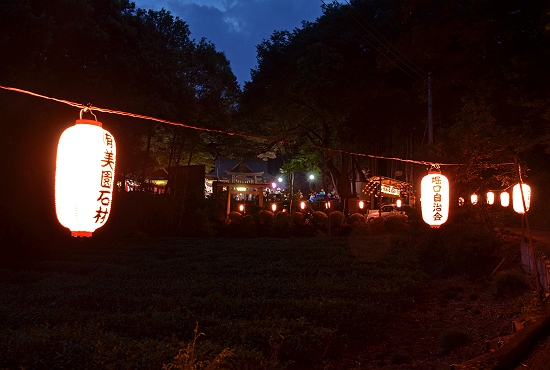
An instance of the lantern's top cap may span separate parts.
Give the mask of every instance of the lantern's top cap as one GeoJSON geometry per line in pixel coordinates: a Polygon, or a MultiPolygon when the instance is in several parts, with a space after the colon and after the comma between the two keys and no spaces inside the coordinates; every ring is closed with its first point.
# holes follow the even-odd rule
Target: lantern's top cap
{"type": "Polygon", "coordinates": [[[77,119],[75,124],[86,124],[95,125],[101,127],[102,127],[102,123],[98,121],[94,120],[82,119],[77,119]]]}
{"type": "Polygon", "coordinates": [[[429,173],[441,173],[441,169],[439,164],[431,164],[431,166],[428,172],[429,173]]]}

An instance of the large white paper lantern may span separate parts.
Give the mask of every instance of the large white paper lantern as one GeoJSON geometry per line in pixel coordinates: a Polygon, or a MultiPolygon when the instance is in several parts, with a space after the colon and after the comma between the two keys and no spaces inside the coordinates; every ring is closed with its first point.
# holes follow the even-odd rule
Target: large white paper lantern
{"type": "Polygon", "coordinates": [[[102,124],[98,121],[81,119],[76,121],[76,124],[63,132],[58,143],[55,180],[55,203],[57,216],[60,223],[71,231],[71,235],[77,237],[89,237],[97,229],[105,224],[110,214],[111,210],[115,172],[116,145],[112,134],[102,128],[102,124]]]}
{"type": "Polygon", "coordinates": [[[514,211],[520,214],[523,214],[530,209],[530,201],[531,193],[530,186],[526,184],[522,184],[523,194],[525,201],[525,207],[524,209],[520,185],[521,184],[516,184],[513,188],[513,192],[512,196],[513,206],[514,211]]]}
{"type": "Polygon", "coordinates": [[[421,196],[422,214],[423,220],[433,228],[437,228],[448,220],[449,208],[449,181],[442,173],[430,172],[421,180],[421,196]]]}

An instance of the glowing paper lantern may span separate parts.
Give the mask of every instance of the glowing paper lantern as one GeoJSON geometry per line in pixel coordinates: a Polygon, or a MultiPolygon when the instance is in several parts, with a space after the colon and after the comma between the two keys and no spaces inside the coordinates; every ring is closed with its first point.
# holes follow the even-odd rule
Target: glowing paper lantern
{"type": "Polygon", "coordinates": [[[402,201],[403,200],[399,199],[396,201],[396,205],[398,208],[402,206],[402,201]]]}
{"type": "Polygon", "coordinates": [[[239,206],[239,210],[240,212],[244,212],[245,207],[244,204],[240,204],[239,206]]]}
{"type": "Polygon", "coordinates": [[[487,204],[491,205],[495,203],[494,202],[495,196],[493,192],[488,192],[487,195],[487,204]]]}
{"type": "Polygon", "coordinates": [[[523,194],[525,201],[525,210],[524,208],[522,198],[522,194],[519,183],[513,187],[513,207],[514,211],[520,214],[524,214],[525,212],[529,210],[531,193],[530,186],[526,184],[522,184],[523,194]]]}
{"type": "Polygon", "coordinates": [[[477,205],[478,201],[478,197],[477,194],[472,194],[471,197],[471,201],[472,205],[477,205]]]}
{"type": "Polygon", "coordinates": [[[437,228],[447,221],[449,209],[449,181],[445,176],[438,172],[430,172],[421,180],[421,194],[422,214],[423,220],[433,228],[437,228]]]}
{"type": "Polygon", "coordinates": [[[300,206],[301,210],[304,210],[306,206],[306,204],[303,200],[301,203],[300,201],[300,206]]]}
{"type": "Polygon", "coordinates": [[[103,128],[99,121],[79,119],[76,124],[63,132],[58,143],[55,180],[55,203],[57,216],[60,223],[71,231],[71,235],[77,237],[90,237],[95,230],[105,224],[110,214],[111,210],[115,170],[116,145],[113,136],[103,128]]]}
{"type": "Polygon", "coordinates": [[[364,201],[360,200],[362,201],[359,201],[359,205],[358,203],[360,209],[363,210],[364,208],[364,201]]]}
{"type": "Polygon", "coordinates": [[[502,192],[500,196],[501,205],[504,207],[508,207],[509,206],[510,198],[509,193],[505,192],[502,192]]]}
{"type": "Polygon", "coordinates": [[[276,212],[277,208],[277,204],[275,203],[274,202],[271,206],[271,208],[273,212],[276,212]]]}

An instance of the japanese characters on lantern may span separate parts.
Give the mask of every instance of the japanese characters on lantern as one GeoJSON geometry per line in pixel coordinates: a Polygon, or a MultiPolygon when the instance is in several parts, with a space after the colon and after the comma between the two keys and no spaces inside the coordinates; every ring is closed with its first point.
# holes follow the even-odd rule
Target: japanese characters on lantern
{"type": "Polygon", "coordinates": [[[423,220],[433,228],[437,228],[447,221],[449,209],[449,181],[445,176],[438,172],[430,172],[421,180],[421,196],[422,214],[423,220]]]}
{"type": "Polygon", "coordinates": [[[110,214],[112,201],[115,172],[116,145],[112,134],[102,128],[101,122],[81,119],[76,121],[75,125],[64,131],[59,140],[57,156],[55,183],[55,199],[56,211],[59,222],[64,226],[70,229],[72,236],[89,237],[97,229],[105,224],[110,214]]]}

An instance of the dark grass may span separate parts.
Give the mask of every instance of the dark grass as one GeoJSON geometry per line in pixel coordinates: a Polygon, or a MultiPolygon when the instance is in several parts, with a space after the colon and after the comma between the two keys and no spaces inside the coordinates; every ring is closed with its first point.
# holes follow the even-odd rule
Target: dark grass
{"type": "Polygon", "coordinates": [[[417,267],[404,237],[372,237],[350,241],[344,238],[280,239],[186,239],[170,238],[117,243],[86,242],[53,251],[45,251],[41,258],[20,261],[16,267],[0,269],[0,368],[50,369],[55,368],[87,369],[106,368],[157,369],[172,361],[177,352],[193,340],[196,324],[205,335],[199,338],[196,351],[206,362],[226,348],[233,350],[233,355],[224,361],[226,367],[243,369],[310,367],[321,366],[327,359],[340,356],[349,341],[375,342],[386,323],[408,304],[424,283],[424,275],[417,267]],[[375,259],[356,258],[374,251],[375,259]]]}

